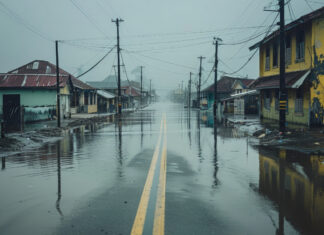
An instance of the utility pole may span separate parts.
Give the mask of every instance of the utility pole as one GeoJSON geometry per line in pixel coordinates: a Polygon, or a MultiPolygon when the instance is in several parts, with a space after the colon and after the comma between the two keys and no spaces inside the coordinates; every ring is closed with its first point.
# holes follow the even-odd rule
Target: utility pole
{"type": "Polygon", "coordinates": [[[197,101],[198,109],[200,109],[200,100],[201,84],[202,68],[202,59],[205,59],[205,57],[201,56],[197,58],[201,59],[200,60],[199,76],[198,89],[198,94],[197,101]]]}
{"type": "Polygon", "coordinates": [[[140,89],[140,94],[141,92],[140,100],[140,104],[142,108],[143,103],[142,105],[143,99],[143,67],[145,66],[140,66],[141,73],[140,82],[141,80],[140,89]]]}
{"type": "Polygon", "coordinates": [[[60,94],[59,77],[59,61],[58,46],[58,42],[56,39],[55,43],[56,51],[56,81],[57,97],[57,126],[60,127],[61,127],[61,122],[60,101],[60,94]]]}
{"type": "Polygon", "coordinates": [[[116,20],[112,20],[113,23],[116,23],[117,31],[117,57],[118,75],[118,109],[118,115],[121,115],[122,111],[121,93],[121,84],[120,67],[120,43],[119,30],[119,26],[120,22],[121,22],[125,21],[119,18],[116,18],[116,20]]]}
{"type": "Polygon", "coordinates": [[[214,78],[214,103],[213,107],[214,117],[214,125],[216,125],[217,109],[217,81],[218,63],[218,47],[219,43],[217,42],[222,41],[220,38],[218,38],[214,37],[214,43],[213,43],[215,46],[215,60],[214,69],[215,73],[214,78]]]}
{"type": "Polygon", "coordinates": [[[286,115],[287,101],[287,93],[285,85],[285,28],[284,13],[285,1],[283,0],[277,0],[279,1],[279,5],[280,11],[279,9],[280,15],[280,79],[279,96],[280,106],[279,104],[280,109],[279,124],[279,128],[280,132],[285,132],[286,115]]]}
{"type": "Polygon", "coordinates": [[[152,90],[151,87],[152,89],[151,85],[152,79],[150,79],[150,105],[152,101],[151,100],[152,94],[152,90]]]}
{"type": "Polygon", "coordinates": [[[191,81],[192,73],[191,71],[190,73],[190,77],[188,87],[189,94],[188,99],[188,107],[190,110],[191,106],[191,85],[192,79],[191,81]]]}

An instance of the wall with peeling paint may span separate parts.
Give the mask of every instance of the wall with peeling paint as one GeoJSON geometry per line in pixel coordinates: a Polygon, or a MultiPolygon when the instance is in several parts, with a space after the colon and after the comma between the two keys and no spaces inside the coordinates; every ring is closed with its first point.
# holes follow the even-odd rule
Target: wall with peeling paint
{"type": "Polygon", "coordinates": [[[20,105],[24,107],[24,121],[27,122],[42,120],[46,120],[52,118],[56,111],[56,91],[54,90],[27,89],[25,90],[21,89],[17,90],[0,90],[0,116],[4,110],[2,109],[3,103],[3,95],[14,94],[20,95],[20,105]]]}

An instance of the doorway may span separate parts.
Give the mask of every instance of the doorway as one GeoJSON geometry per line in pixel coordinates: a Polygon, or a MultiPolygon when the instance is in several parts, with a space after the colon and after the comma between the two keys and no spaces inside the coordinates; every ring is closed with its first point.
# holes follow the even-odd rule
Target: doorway
{"type": "Polygon", "coordinates": [[[12,131],[20,131],[21,129],[21,120],[20,101],[20,95],[3,95],[3,115],[5,127],[5,132],[12,131]]]}

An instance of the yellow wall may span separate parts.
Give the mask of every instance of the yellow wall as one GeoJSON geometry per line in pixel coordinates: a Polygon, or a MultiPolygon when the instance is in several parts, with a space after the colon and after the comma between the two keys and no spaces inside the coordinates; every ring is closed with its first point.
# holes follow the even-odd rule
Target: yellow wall
{"type": "Polygon", "coordinates": [[[89,105],[87,106],[88,108],[88,113],[96,113],[97,111],[97,104],[93,105],[89,105]]]}
{"type": "MultiPolygon", "coordinates": [[[[288,91],[288,113],[286,113],[286,118],[287,122],[299,124],[308,125],[309,119],[309,110],[310,96],[310,92],[308,88],[304,86],[303,88],[302,86],[303,92],[303,114],[299,113],[295,113],[295,108],[296,90],[290,89],[288,91]]],[[[267,119],[272,119],[279,120],[279,110],[275,110],[275,98],[276,94],[275,90],[271,90],[271,95],[272,97],[270,106],[270,110],[264,108],[264,91],[261,91],[262,102],[262,106],[261,109],[263,117],[267,119]]]]}
{"type": "Polygon", "coordinates": [[[67,95],[71,94],[70,93],[70,89],[68,85],[64,86],[66,87],[60,88],[60,94],[67,95]]]}
{"type": "MultiPolygon", "coordinates": [[[[307,24],[301,28],[297,28],[286,34],[291,36],[291,48],[292,52],[291,63],[290,65],[286,65],[286,72],[290,72],[303,70],[310,69],[312,64],[312,24],[307,24]],[[304,30],[305,34],[305,60],[302,62],[296,62],[296,35],[300,30],[304,30]]],[[[274,40],[272,40],[265,44],[260,47],[260,77],[275,75],[279,74],[279,66],[275,68],[273,66],[273,44],[274,40]],[[270,70],[268,71],[265,70],[265,56],[267,45],[270,49],[270,70]]],[[[278,56],[278,66],[280,63],[280,57],[278,56]]],[[[279,39],[278,37],[274,39],[278,40],[278,44],[279,46],[279,39]]],[[[278,45],[278,54],[279,56],[279,52],[280,48],[278,45]]]]}
{"type": "MultiPolygon", "coordinates": [[[[316,53],[317,58],[318,56],[319,62],[323,62],[324,56],[324,19],[317,19],[313,21],[312,28],[313,35],[312,36],[313,40],[312,42],[315,47],[316,53]]],[[[311,100],[313,101],[314,98],[318,98],[318,99],[323,106],[324,102],[324,74],[322,73],[317,76],[318,80],[318,84],[311,89],[311,100]]],[[[313,59],[314,67],[315,69],[321,66],[317,63],[315,63],[315,59],[313,59]]],[[[324,73],[324,69],[323,67],[323,71],[324,73]]]]}

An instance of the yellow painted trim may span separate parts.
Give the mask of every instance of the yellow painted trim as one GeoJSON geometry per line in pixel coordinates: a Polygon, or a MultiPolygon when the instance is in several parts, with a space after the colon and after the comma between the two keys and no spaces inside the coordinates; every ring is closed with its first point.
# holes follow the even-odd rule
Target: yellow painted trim
{"type": "Polygon", "coordinates": [[[167,165],[166,167],[167,157],[167,131],[166,118],[164,118],[164,136],[162,153],[161,160],[160,171],[159,182],[157,198],[155,212],[153,230],[153,235],[164,235],[165,215],[165,202],[166,180],[166,173],[167,165]]]}
{"type": "Polygon", "coordinates": [[[159,154],[160,147],[162,136],[163,126],[163,122],[164,118],[162,118],[161,122],[159,138],[153,155],[150,167],[145,184],[143,190],[138,208],[131,232],[131,235],[142,235],[143,232],[146,215],[151,190],[155,171],[159,154]]]}

